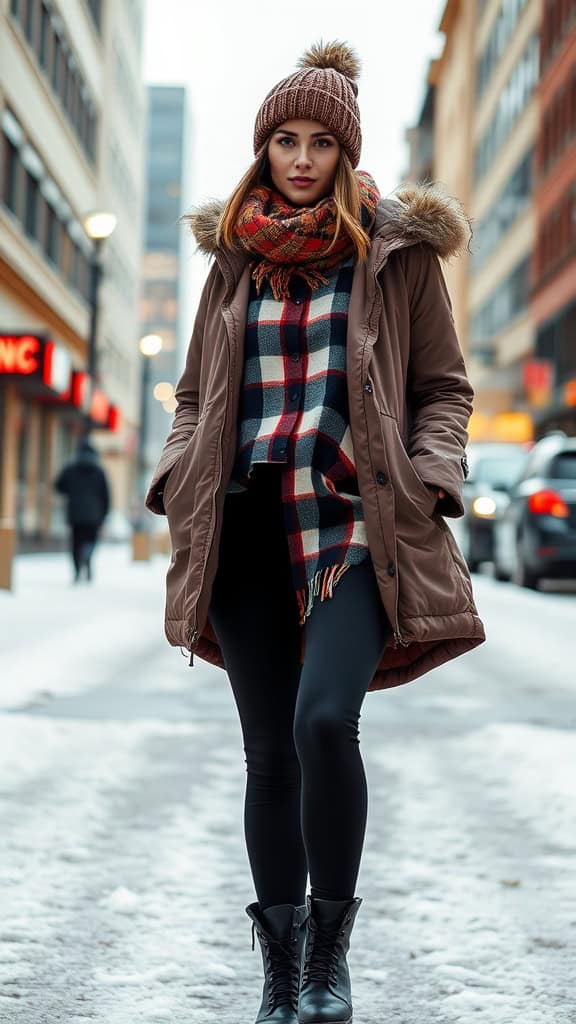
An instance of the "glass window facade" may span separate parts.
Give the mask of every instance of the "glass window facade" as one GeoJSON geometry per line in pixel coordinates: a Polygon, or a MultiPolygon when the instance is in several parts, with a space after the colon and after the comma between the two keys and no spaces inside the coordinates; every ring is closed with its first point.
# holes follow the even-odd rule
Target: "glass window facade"
{"type": "Polygon", "coordinates": [[[514,67],[499,97],[494,115],[477,146],[475,154],[475,180],[479,181],[489,169],[530,100],[538,81],[539,71],[539,43],[538,36],[534,34],[514,67]]]}
{"type": "Polygon", "coordinates": [[[148,205],[146,223],[146,249],[178,252],[180,228],[178,222],[181,210],[180,185],[182,173],[184,105],[184,90],[167,88],[149,90],[150,99],[148,129],[149,134],[147,151],[148,155],[147,175],[148,189],[148,205]]]}
{"type": "Polygon", "coordinates": [[[530,275],[530,258],[528,257],[521,261],[507,277],[500,282],[492,294],[472,318],[471,331],[471,347],[474,354],[481,357],[483,353],[490,357],[494,349],[494,341],[497,335],[510,325],[516,317],[525,312],[528,302],[530,275]]]}
{"type": "Polygon", "coordinates": [[[19,155],[17,147],[14,144],[4,133],[2,137],[3,156],[2,163],[2,200],[7,207],[14,213],[18,213],[19,183],[19,155]]]}
{"type": "Polygon", "coordinates": [[[97,116],[96,108],[72,51],[70,40],[64,35],[61,26],[57,28],[49,4],[43,0],[12,0],[11,13],[35,56],[81,145],[86,156],[94,163],[96,155],[97,116]]]}
{"type": "Polygon", "coordinates": [[[24,226],[27,234],[32,238],[37,239],[39,236],[39,220],[40,204],[39,199],[40,195],[38,181],[27,169],[24,169],[25,193],[24,226]]]}
{"type": "Polygon", "coordinates": [[[17,125],[16,119],[5,110],[6,121],[0,134],[0,142],[2,157],[0,164],[0,200],[17,220],[30,240],[37,244],[54,269],[58,271],[67,284],[78,290],[83,298],[88,301],[89,295],[90,245],[87,238],[82,246],[77,239],[83,236],[83,230],[78,221],[70,213],[71,204],[67,203],[56,185],[41,164],[37,173],[23,163],[22,154],[26,147],[26,140],[18,125],[19,143],[14,142],[16,135],[13,128],[9,129],[8,124],[17,125]],[[73,239],[70,231],[78,237],[73,239]]]}
{"type": "Polygon", "coordinates": [[[521,15],[528,4],[529,0],[502,0],[498,15],[477,63],[476,91],[478,99],[483,95],[502,56],[515,30],[521,15]]]}
{"type": "Polygon", "coordinates": [[[488,260],[517,218],[531,203],[533,183],[534,150],[532,147],[518,164],[494,203],[482,219],[475,225],[472,246],[472,267],[475,272],[488,260]]]}

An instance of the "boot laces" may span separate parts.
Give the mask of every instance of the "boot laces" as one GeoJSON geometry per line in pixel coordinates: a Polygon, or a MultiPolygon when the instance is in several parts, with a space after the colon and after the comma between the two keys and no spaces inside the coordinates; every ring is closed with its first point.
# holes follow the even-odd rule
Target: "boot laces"
{"type": "Polygon", "coordinates": [[[314,981],[323,982],[336,980],[340,948],[340,938],[345,932],[337,926],[330,928],[319,928],[315,923],[311,922],[309,935],[312,940],[310,953],[307,951],[303,972],[303,982],[314,981]]]}
{"type": "Polygon", "coordinates": [[[297,946],[298,942],[297,936],[281,941],[270,936],[264,936],[263,946],[264,950],[270,1007],[272,1010],[279,1006],[288,1006],[297,1011],[300,969],[297,946]]]}

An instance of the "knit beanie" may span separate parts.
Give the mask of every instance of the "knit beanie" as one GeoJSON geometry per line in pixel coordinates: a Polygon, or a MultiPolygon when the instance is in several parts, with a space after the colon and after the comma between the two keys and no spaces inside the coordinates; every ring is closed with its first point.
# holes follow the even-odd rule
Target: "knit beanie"
{"type": "Polygon", "coordinates": [[[320,41],[309,49],[298,62],[300,70],[279,82],[268,94],[257,114],[254,133],[254,150],[255,156],[277,127],[290,119],[305,119],[318,121],[326,125],[334,134],[350,158],[353,168],[359,164],[362,141],[359,110],[356,97],[358,90],[356,81],[360,72],[360,63],[353,49],[344,43],[336,41],[324,44],[320,41]]]}

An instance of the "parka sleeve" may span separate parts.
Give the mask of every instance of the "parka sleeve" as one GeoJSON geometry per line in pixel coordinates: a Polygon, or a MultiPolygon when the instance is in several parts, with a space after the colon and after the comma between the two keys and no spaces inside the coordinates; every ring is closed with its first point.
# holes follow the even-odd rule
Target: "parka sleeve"
{"type": "Polygon", "coordinates": [[[407,387],[407,399],[411,417],[411,427],[408,440],[408,453],[417,472],[424,482],[446,490],[446,497],[438,501],[436,510],[445,516],[457,518],[463,515],[462,485],[468,471],[465,449],[468,439],[467,428],[473,405],[474,391],[468,379],[462,352],[455,329],[451,303],[438,255],[430,246],[421,243],[407,249],[406,276],[410,305],[410,348],[407,387]]]}
{"type": "Polygon", "coordinates": [[[163,491],[165,482],[170,472],[184,451],[198,424],[199,408],[199,389],[201,362],[205,331],[206,313],[216,277],[219,272],[215,262],[207,277],[200,299],[187,352],[185,367],[176,387],[175,392],[177,407],[170,432],[151,480],[145,500],[146,508],[159,515],[164,515],[163,491]]]}

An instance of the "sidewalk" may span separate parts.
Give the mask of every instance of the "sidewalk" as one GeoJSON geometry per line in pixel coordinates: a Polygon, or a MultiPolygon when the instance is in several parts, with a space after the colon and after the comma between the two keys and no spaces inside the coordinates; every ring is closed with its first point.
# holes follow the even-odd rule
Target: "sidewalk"
{"type": "MultiPolygon", "coordinates": [[[[168,557],[157,555],[149,562],[131,562],[131,545],[101,544],[93,559],[94,578],[92,583],[73,584],[70,557],[65,553],[20,555],[15,564],[13,592],[0,591],[0,708],[19,706],[46,691],[54,695],[73,692],[97,685],[106,673],[107,662],[110,667],[123,661],[138,645],[135,638],[141,635],[143,642],[157,641],[158,649],[170,653],[163,631],[164,589],[168,557]]],[[[175,670],[181,666],[172,659],[175,670]]]]}
{"type": "MultiPolygon", "coordinates": [[[[0,1024],[129,1024],[138,1021],[190,1024],[252,1024],[262,989],[259,951],[250,949],[250,925],[243,908],[255,898],[241,829],[245,768],[238,718],[225,673],[197,659],[193,670],[163,636],[165,557],[133,565],[128,547],[102,547],[96,555],[94,584],[73,585],[65,555],[26,556],[18,561],[15,592],[0,597],[0,817],[2,821],[0,947],[0,1024]]],[[[477,652],[405,687],[368,696],[361,715],[361,743],[369,786],[368,828],[357,892],[364,900],[353,937],[350,962],[358,1023],[367,1024],[572,1024],[576,1002],[573,957],[576,924],[575,825],[572,775],[576,749],[571,632],[574,598],[529,594],[479,579],[478,596],[490,614],[491,641],[477,652]],[[548,636],[546,650],[526,639],[548,636]]]]}

